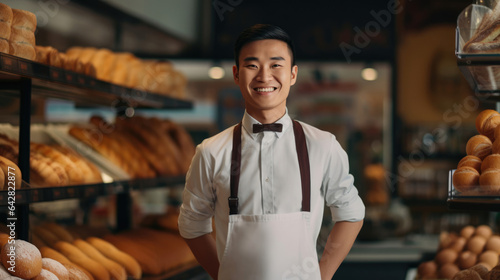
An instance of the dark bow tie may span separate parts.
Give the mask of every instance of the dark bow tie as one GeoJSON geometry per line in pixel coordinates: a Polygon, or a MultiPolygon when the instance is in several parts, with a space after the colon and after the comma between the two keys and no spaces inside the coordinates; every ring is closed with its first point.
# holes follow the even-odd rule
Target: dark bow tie
{"type": "Polygon", "coordinates": [[[253,133],[257,133],[265,131],[270,131],[281,132],[282,130],[282,126],[284,126],[280,123],[274,123],[270,124],[254,124],[253,127],[253,133]]]}

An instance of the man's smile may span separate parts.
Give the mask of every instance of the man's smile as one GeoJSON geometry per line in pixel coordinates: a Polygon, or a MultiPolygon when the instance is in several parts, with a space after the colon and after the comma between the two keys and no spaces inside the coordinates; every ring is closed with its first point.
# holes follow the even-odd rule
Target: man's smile
{"type": "Polygon", "coordinates": [[[278,88],[274,87],[258,87],[253,89],[256,90],[254,91],[265,93],[272,92],[276,90],[278,88]]]}

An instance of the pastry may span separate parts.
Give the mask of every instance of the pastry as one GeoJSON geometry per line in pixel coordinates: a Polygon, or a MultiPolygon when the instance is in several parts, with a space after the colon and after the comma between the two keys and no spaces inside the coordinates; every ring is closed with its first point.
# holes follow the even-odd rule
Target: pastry
{"type": "Polygon", "coordinates": [[[23,279],[30,279],[36,276],[41,273],[42,267],[42,259],[40,251],[32,244],[22,240],[18,239],[12,244],[7,243],[3,246],[1,252],[1,259],[2,263],[7,270],[13,275],[23,279]],[[11,270],[9,270],[10,267],[15,267],[11,270]]]}

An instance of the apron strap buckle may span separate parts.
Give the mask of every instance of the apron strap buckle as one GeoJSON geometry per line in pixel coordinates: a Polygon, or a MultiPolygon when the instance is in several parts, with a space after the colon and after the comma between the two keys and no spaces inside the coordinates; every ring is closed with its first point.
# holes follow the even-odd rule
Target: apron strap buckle
{"type": "Polygon", "coordinates": [[[238,214],[238,197],[229,197],[228,200],[229,205],[230,215],[237,214],[238,214]]]}

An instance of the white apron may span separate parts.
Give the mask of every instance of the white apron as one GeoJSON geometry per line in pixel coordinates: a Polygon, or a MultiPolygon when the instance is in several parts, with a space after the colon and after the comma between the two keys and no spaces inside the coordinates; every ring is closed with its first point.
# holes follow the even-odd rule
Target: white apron
{"type": "Polygon", "coordinates": [[[241,158],[241,123],[236,126],[233,133],[233,145],[231,171],[231,196],[229,200],[230,212],[226,245],[220,265],[218,280],[278,280],[282,279],[313,280],[320,279],[320,274],[315,242],[310,225],[310,175],[309,162],[305,137],[302,127],[298,122],[293,121],[293,125],[302,183],[302,211],[294,213],[254,215],[238,215],[238,200],[237,196],[239,181],[241,158]]]}

